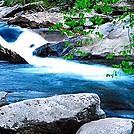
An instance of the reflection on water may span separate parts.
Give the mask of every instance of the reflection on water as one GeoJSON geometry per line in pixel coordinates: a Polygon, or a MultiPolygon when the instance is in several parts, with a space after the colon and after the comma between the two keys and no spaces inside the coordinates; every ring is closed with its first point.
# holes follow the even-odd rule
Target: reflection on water
{"type": "MultiPolygon", "coordinates": [[[[99,78],[96,71],[96,75],[94,77],[94,78],[87,76],[89,77],[83,77],[85,76],[81,74],[83,73],[61,72],[57,72],[51,68],[45,67],[35,67],[28,64],[12,64],[0,62],[0,91],[8,91],[9,93],[7,97],[9,103],[20,101],[26,99],[34,98],[45,97],[62,94],[75,93],[84,93],[82,92],[94,93],[98,94],[100,96],[102,104],[101,104],[103,109],[104,109],[108,116],[113,116],[134,118],[134,76],[132,75],[121,75],[116,78],[112,79],[107,79],[105,76],[105,71],[102,71],[101,69],[106,70],[112,69],[107,67],[98,65],[94,65],[94,67],[101,67],[99,74],[98,72],[99,76],[102,73],[101,77],[99,78]]],[[[90,70],[91,74],[95,74],[94,70],[90,70]]],[[[90,64],[94,64],[92,63],[87,63],[90,64]]]]}

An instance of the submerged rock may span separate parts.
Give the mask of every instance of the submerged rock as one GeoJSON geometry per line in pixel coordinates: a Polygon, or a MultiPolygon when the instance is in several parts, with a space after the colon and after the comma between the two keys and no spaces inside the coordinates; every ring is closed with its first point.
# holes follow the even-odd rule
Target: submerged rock
{"type": "Polygon", "coordinates": [[[7,132],[7,129],[11,131],[12,130],[17,133],[17,132],[25,134],[37,133],[48,134],[74,134],[82,124],[105,117],[105,113],[103,111],[100,107],[100,100],[97,94],[81,93],[83,94],[73,94],[54,96],[53,97],[36,99],[27,100],[8,105],[9,106],[4,106],[0,108],[0,117],[1,121],[0,123],[0,127],[3,131],[4,128],[7,132]]]}
{"type": "Polygon", "coordinates": [[[0,107],[7,104],[6,97],[6,95],[9,93],[5,92],[0,92],[0,107]]]}
{"type": "Polygon", "coordinates": [[[134,120],[130,119],[120,118],[104,118],[106,119],[101,119],[97,121],[93,121],[89,123],[84,124],[78,131],[76,134],[132,134],[134,133],[133,130],[133,126],[134,120]]]}

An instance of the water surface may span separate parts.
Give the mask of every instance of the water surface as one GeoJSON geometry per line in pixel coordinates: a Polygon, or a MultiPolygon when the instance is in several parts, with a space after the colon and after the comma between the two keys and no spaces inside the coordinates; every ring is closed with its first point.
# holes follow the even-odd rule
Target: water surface
{"type": "Polygon", "coordinates": [[[94,63],[95,62],[84,62],[84,65],[92,65],[97,68],[100,67],[100,72],[98,72],[98,73],[94,70],[89,70],[86,77],[82,73],[62,72],[60,71],[58,72],[51,68],[47,67],[39,67],[27,64],[12,64],[5,62],[0,62],[0,91],[8,91],[9,93],[7,97],[9,103],[11,103],[23,100],[32,98],[47,97],[55,95],[75,93],[94,93],[98,94],[101,99],[101,104],[102,108],[106,111],[107,116],[111,116],[124,117],[134,118],[134,75],[128,75],[122,74],[117,77],[118,78],[110,79],[106,78],[104,73],[101,69],[107,70],[112,69],[106,66],[94,63]],[[101,77],[100,74],[101,71],[102,73],[101,77]],[[94,73],[94,77],[92,79],[92,77],[94,73]]]}

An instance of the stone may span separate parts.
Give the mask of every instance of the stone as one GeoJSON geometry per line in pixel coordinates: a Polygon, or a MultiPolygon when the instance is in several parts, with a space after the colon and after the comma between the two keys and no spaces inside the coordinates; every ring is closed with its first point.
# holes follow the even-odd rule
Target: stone
{"type": "Polygon", "coordinates": [[[39,34],[46,40],[50,42],[59,42],[67,38],[68,38],[66,34],[63,34],[59,31],[51,31],[47,28],[42,28],[38,29],[33,29],[33,31],[39,34]]]}
{"type": "MultiPolygon", "coordinates": [[[[91,35],[90,33],[87,35],[80,35],[79,38],[75,37],[74,36],[75,41],[73,41],[72,43],[71,38],[69,38],[58,43],[53,44],[52,46],[56,46],[55,48],[61,48],[60,47],[60,46],[64,41],[64,43],[68,41],[70,44],[71,42],[71,46],[75,46],[75,50],[80,49],[80,51],[85,52],[86,54],[85,56],[81,56],[80,53],[75,53],[77,52],[73,50],[71,51],[65,51],[65,54],[63,51],[65,50],[64,45],[62,45],[62,50],[64,50],[59,52],[61,53],[57,55],[59,56],[63,56],[66,55],[71,52],[73,53],[73,57],[77,57],[74,59],[85,58],[89,59],[100,58],[105,58],[107,54],[115,53],[115,57],[113,58],[117,59],[119,57],[123,59],[123,57],[120,52],[123,50],[125,46],[130,44],[131,34],[132,33],[134,32],[134,28],[124,28],[126,29],[122,28],[125,27],[129,25],[129,21],[130,19],[128,16],[125,18],[126,22],[127,23],[125,23],[121,21],[117,21],[115,25],[111,22],[106,23],[100,26],[95,28],[94,32],[91,35]],[[100,38],[94,33],[99,32],[104,36],[101,38],[100,38]],[[89,41],[88,45],[84,43],[86,38],[91,39],[93,40],[89,41]],[[82,43],[82,45],[77,45],[76,41],[81,41],[82,43]],[[59,47],[56,47],[58,46],[59,44],[59,47]]],[[[131,58],[133,58],[134,52],[132,48],[130,54],[131,58]]],[[[58,49],[57,50],[55,49],[56,53],[58,50],[58,49]]],[[[49,45],[50,47],[51,49],[51,45],[49,45]]],[[[87,30],[88,32],[88,29],[87,30]]]]}
{"type": "Polygon", "coordinates": [[[127,12],[133,12],[134,8],[134,1],[132,0],[118,0],[117,2],[111,5],[111,6],[113,9],[112,15],[122,15],[125,11],[124,12],[124,7],[127,7],[127,12]]]}
{"type": "Polygon", "coordinates": [[[132,134],[134,133],[133,130],[133,126],[134,120],[130,119],[120,118],[112,117],[114,118],[108,118],[102,119],[95,121],[93,121],[89,123],[84,124],[77,132],[76,134],[132,134]]]}
{"type": "Polygon", "coordinates": [[[5,3],[3,0],[1,0],[0,3],[0,7],[3,7],[5,3]]]}
{"type": "Polygon", "coordinates": [[[0,18],[3,18],[12,17],[17,13],[22,11],[21,6],[20,5],[16,5],[12,7],[9,7],[5,6],[0,8],[0,18]]]}
{"type": "Polygon", "coordinates": [[[0,18],[6,18],[13,17],[22,12],[23,13],[28,12],[26,11],[31,11],[31,13],[33,9],[35,13],[36,12],[43,11],[44,10],[42,6],[39,6],[44,3],[41,1],[38,2],[35,2],[23,5],[19,4],[17,4],[12,7],[8,7],[6,6],[0,7],[0,18]]]}
{"type": "MultiPolygon", "coordinates": [[[[24,27],[24,25],[22,21],[24,21],[26,26],[28,25],[29,28],[29,24],[31,24],[31,28],[35,28],[40,27],[38,28],[42,27],[41,28],[47,27],[47,28],[52,26],[57,23],[63,23],[63,27],[66,29],[70,29],[71,27],[64,24],[64,14],[63,14],[59,12],[51,12],[50,10],[46,11],[34,12],[31,13],[31,9],[29,9],[27,13],[24,13],[19,15],[19,12],[17,16],[16,14],[15,17],[12,17],[7,20],[8,22],[8,24],[16,24],[20,26],[24,27]],[[33,27],[33,24],[36,24],[36,27],[33,27]],[[20,21],[20,25],[19,23],[20,21]]],[[[89,18],[96,16],[96,15],[102,17],[104,20],[106,22],[111,20],[112,19],[107,16],[102,14],[98,14],[94,12],[96,11],[92,11],[91,13],[87,13],[83,12],[85,15],[86,21],[84,25],[86,27],[90,27],[93,23],[89,21],[89,18]]],[[[75,20],[76,20],[77,23],[79,18],[79,14],[76,14],[76,16],[70,16],[75,20]]]]}
{"type": "MultiPolygon", "coordinates": [[[[38,48],[37,48],[33,51],[33,55],[35,55],[39,57],[50,57],[55,56],[53,57],[57,56],[55,57],[61,57],[67,55],[72,51],[73,51],[73,49],[76,44],[76,42],[79,38],[79,36],[74,36],[76,37],[66,38],[63,40],[58,42],[52,43],[48,43],[38,48]],[[69,46],[65,46],[66,41],[67,42],[69,43],[69,46]]],[[[52,41],[52,39],[48,39],[50,38],[46,35],[47,36],[43,37],[50,41],[52,41]]],[[[56,36],[58,37],[57,40],[60,40],[63,36],[63,38],[66,36],[62,35],[61,37],[56,36]]],[[[51,34],[52,33],[48,34],[51,35],[51,34]]],[[[58,31],[57,34],[58,36],[58,31]]],[[[54,37],[55,33],[53,36],[54,37]]],[[[54,38],[53,39],[54,42],[54,38]]]]}
{"type": "MultiPolygon", "coordinates": [[[[81,51],[83,51],[87,53],[91,53],[93,55],[103,55],[105,58],[104,54],[105,55],[108,53],[115,53],[115,56],[119,56],[121,55],[120,52],[125,49],[124,48],[125,46],[130,44],[131,33],[133,33],[134,32],[134,28],[124,28],[126,29],[122,28],[125,27],[129,25],[129,17],[127,17],[125,18],[126,22],[127,23],[125,23],[121,21],[117,21],[115,25],[111,22],[106,23],[102,25],[101,26],[96,28],[92,34],[89,34],[86,36],[81,37],[81,39],[84,43],[84,39],[89,38],[87,39],[92,38],[92,41],[89,41],[89,43],[87,46],[86,44],[81,47],[81,51]],[[98,32],[104,36],[101,38],[100,38],[94,33],[98,32]]],[[[130,54],[130,55],[134,55],[133,49],[130,54]]]]}
{"type": "Polygon", "coordinates": [[[25,24],[25,26],[26,28],[28,24],[28,28],[31,25],[30,29],[31,28],[38,28],[42,27],[40,28],[48,27],[46,28],[50,27],[59,22],[63,22],[63,15],[60,13],[52,13],[45,11],[42,12],[38,12],[25,14],[24,13],[21,15],[13,17],[8,19],[8,24],[16,24],[20,26],[22,25],[23,28],[24,26],[24,25],[22,21],[23,20],[25,24]],[[33,25],[34,23],[35,25],[35,26],[33,25]],[[18,23],[21,22],[20,24],[18,23]]]}
{"type": "Polygon", "coordinates": [[[7,103],[6,97],[8,93],[6,92],[0,92],[0,107],[6,105],[7,103]]]}
{"type": "Polygon", "coordinates": [[[86,22],[85,20],[84,26],[89,27],[93,25],[93,24],[90,20],[89,22],[89,18],[87,19],[86,17],[86,22]]]}
{"type": "Polygon", "coordinates": [[[82,124],[105,117],[105,113],[104,112],[100,107],[100,100],[98,96],[99,95],[87,93],[81,93],[79,94],[71,94],[55,96],[46,98],[32,99],[7,105],[0,108],[0,128],[3,130],[7,131],[7,129],[11,131],[12,130],[17,133],[17,132],[25,134],[39,133],[48,134],[72,134],[76,133],[78,129],[82,124]]]}
{"type": "Polygon", "coordinates": [[[31,21],[28,19],[22,16],[18,16],[14,17],[14,18],[9,20],[8,23],[9,25],[13,24],[19,26],[23,28],[29,28],[27,27],[34,28],[39,28],[39,25],[41,25],[35,22],[36,21],[31,21]]]}
{"type": "Polygon", "coordinates": [[[27,63],[27,61],[18,54],[15,52],[3,47],[0,47],[0,60],[9,61],[11,63],[27,63]]]}

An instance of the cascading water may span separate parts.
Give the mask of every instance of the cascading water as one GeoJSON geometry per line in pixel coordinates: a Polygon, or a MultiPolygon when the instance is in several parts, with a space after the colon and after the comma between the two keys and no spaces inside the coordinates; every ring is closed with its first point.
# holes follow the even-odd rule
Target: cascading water
{"type": "Polygon", "coordinates": [[[0,43],[2,46],[17,52],[21,56],[30,64],[28,65],[21,64],[16,65],[7,63],[0,63],[0,91],[9,91],[9,102],[13,102],[31,98],[40,97],[44,97],[51,96],[57,94],[71,93],[86,92],[97,93],[100,97],[102,102],[102,106],[109,116],[118,116],[134,118],[134,96],[134,91],[133,87],[134,83],[134,75],[126,75],[117,69],[116,71],[120,72],[118,77],[111,78],[107,78],[105,74],[109,74],[113,73],[113,68],[98,64],[94,64],[90,62],[88,64],[84,63],[80,63],[79,61],[69,61],[58,58],[41,58],[33,55],[33,51],[37,48],[49,42],[39,35],[31,31],[26,29],[22,29],[19,27],[10,27],[6,25],[0,27],[0,43]]]}
{"type": "MultiPolygon", "coordinates": [[[[0,40],[0,44],[4,47],[12,50],[16,52],[28,62],[29,64],[37,66],[47,67],[47,72],[56,73],[70,73],[80,75],[86,78],[95,79],[103,79],[108,80],[108,78],[106,78],[106,74],[110,73],[110,74],[112,73],[114,69],[109,67],[93,65],[87,65],[65,60],[58,58],[42,58],[35,56],[33,56],[33,51],[37,48],[49,42],[47,41],[39,35],[27,29],[22,29],[18,27],[5,27],[0,29],[0,35],[1,33],[0,40]],[[14,41],[13,39],[14,37],[14,41]]],[[[44,69],[42,68],[42,74],[44,69]]],[[[44,74],[46,71],[45,69],[45,71],[44,74]]]]}

